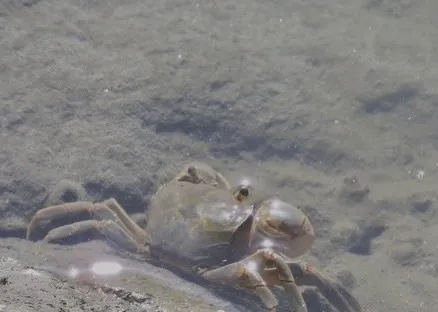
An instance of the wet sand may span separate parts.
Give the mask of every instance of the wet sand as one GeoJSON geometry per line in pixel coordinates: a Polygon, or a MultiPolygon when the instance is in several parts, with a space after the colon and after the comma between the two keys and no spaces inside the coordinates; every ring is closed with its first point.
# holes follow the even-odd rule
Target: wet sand
{"type": "MultiPolygon", "coordinates": [[[[14,258],[22,265],[44,266],[44,260],[24,251],[35,244],[24,240],[24,230],[30,216],[43,206],[48,192],[60,181],[66,179],[84,187],[81,198],[96,201],[115,196],[130,213],[137,214],[147,209],[151,195],[186,162],[197,159],[214,165],[233,181],[249,176],[266,193],[277,193],[285,200],[301,206],[309,216],[317,231],[318,239],[311,252],[303,257],[349,286],[366,311],[432,312],[437,305],[438,249],[437,204],[438,169],[437,108],[438,28],[435,22],[438,3],[431,1],[292,1],[224,1],[206,4],[194,1],[53,1],[0,1],[0,95],[0,232],[1,258],[14,258]]],[[[37,279],[29,280],[8,267],[0,273],[8,282],[7,304],[26,305],[23,295],[26,285],[39,285],[38,298],[46,291],[45,303],[30,303],[25,309],[37,312],[53,303],[53,311],[83,309],[87,311],[111,310],[100,302],[119,298],[77,286],[75,295],[70,295],[70,282],[54,279],[45,285],[37,279]],[[66,309],[60,299],[50,303],[53,288],[69,300],[66,309]],[[9,283],[12,277],[19,283],[9,283]]],[[[139,303],[109,301],[113,310],[148,311],[195,311],[192,307],[165,306],[171,296],[159,286],[149,287],[155,301],[144,308],[139,303]]],[[[84,242],[90,237],[79,237],[77,245],[46,247],[55,267],[77,248],[87,251],[85,243],[107,248],[105,241],[84,242]]],[[[203,299],[216,300],[217,306],[199,304],[196,311],[247,309],[206,292],[203,299]]],[[[33,240],[40,239],[49,228],[43,228],[33,240]]],[[[180,280],[186,288],[193,284],[180,280]]]]}

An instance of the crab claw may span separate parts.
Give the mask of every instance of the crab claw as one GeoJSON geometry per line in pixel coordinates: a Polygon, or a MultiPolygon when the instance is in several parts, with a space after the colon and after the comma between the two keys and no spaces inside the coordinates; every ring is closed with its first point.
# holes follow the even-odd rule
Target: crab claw
{"type": "Polygon", "coordinates": [[[316,286],[324,296],[334,306],[341,312],[361,312],[362,310],[360,305],[357,301],[341,283],[328,277],[322,273],[313,266],[304,262],[287,262],[296,280],[297,285],[312,286],[316,286]]]}
{"type": "Polygon", "coordinates": [[[291,258],[300,256],[308,251],[311,247],[315,239],[315,235],[313,227],[306,215],[300,209],[281,200],[276,198],[271,198],[256,205],[255,210],[255,226],[252,235],[252,245],[254,248],[267,247],[271,248],[291,258]]]}

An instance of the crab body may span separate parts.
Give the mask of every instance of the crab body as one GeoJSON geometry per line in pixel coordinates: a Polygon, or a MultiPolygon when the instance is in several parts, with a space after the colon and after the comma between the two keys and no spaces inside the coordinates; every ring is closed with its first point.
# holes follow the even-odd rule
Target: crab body
{"type": "Polygon", "coordinates": [[[271,312],[276,311],[278,301],[270,289],[273,286],[281,286],[288,295],[292,297],[295,304],[291,311],[308,312],[298,285],[316,286],[340,312],[361,312],[360,305],[342,285],[326,276],[307,263],[292,260],[309,250],[315,238],[314,230],[307,216],[299,209],[275,197],[271,197],[251,202],[253,187],[245,182],[231,188],[225,177],[206,164],[198,162],[193,162],[185,166],[171,181],[159,188],[151,200],[146,219],[146,226],[142,228],[132,220],[114,198],[100,203],[79,202],[62,204],[45,208],[38,211],[30,222],[27,233],[27,238],[38,222],[52,219],[58,216],[85,211],[89,212],[93,219],[53,229],[46,236],[42,242],[48,242],[91,229],[98,231],[121,247],[129,251],[143,254],[168,266],[176,267],[213,283],[223,283],[249,290],[258,296],[266,310],[271,312]]]}
{"type": "Polygon", "coordinates": [[[150,247],[160,257],[160,253],[172,255],[185,260],[187,264],[212,263],[218,263],[227,258],[233,256],[233,239],[238,230],[251,215],[251,207],[242,205],[235,202],[228,190],[218,188],[208,184],[202,184],[196,185],[174,180],[159,191],[152,200],[147,216],[147,224],[145,229],[150,235],[150,247]],[[221,255],[214,251],[215,247],[220,250],[221,255]],[[172,188],[172,193],[166,192],[172,188]]]}

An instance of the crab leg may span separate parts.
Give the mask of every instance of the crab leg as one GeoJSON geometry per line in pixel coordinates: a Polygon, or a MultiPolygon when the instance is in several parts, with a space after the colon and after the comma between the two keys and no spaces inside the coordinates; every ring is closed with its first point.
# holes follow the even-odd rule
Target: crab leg
{"type": "Polygon", "coordinates": [[[238,285],[253,291],[258,289],[258,295],[266,308],[270,311],[275,311],[278,303],[268,286],[274,285],[261,278],[267,269],[276,274],[274,278],[284,289],[287,293],[293,297],[296,305],[295,312],[307,312],[307,307],[300,291],[297,286],[293,275],[288,265],[282,257],[278,254],[269,249],[261,249],[248,257],[238,262],[222,267],[208,271],[202,273],[202,276],[208,280],[213,281],[224,280],[230,282],[236,279],[238,285]],[[257,281],[257,283],[249,283],[257,281]]]}
{"type": "Polygon", "coordinates": [[[307,312],[306,304],[302,295],[296,284],[295,279],[289,267],[283,258],[277,253],[269,249],[261,249],[251,256],[246,259],[246,261],[256,261],[256,264],[264,270],[267,269],[274,268],[281,286],[284,288],[285,292],[292,296],[295,302],[296,306],[296,312],[307,312]]]}
{"type": "Polygon", "coordinates": [[[31,220],[28,226],[26,234],[26,239],[29,239],[31,233],[38,224],[43,221],[50,221],[59,217],[82,213],[83,212],[88,212],[91,216],[93,213],[104,212],[110,215],[114,215],[111,210],[107,205],[101,203],[81,202],[71,202],[47,207],[37,211],[31,220]]]}
{"type": "Polygon", "coordinates": [[[86,220],[58,227],[50,230],[40,244],[48,243],[57,240],[69,237],[92,230],[96,230],[104,236],[126,250],[132,252],[139,252],[148,254],[149,250],[147,246],[140,245],[131,235],[128,231],[112,220],[104,220],[100,221],[96,220],[86,220]]]}
{"type": "Polygon", "coordinates": [[[107,205],[111,210],[113,212],[117,215],[119,219],[122,223],[133,235],[136,241],[144,245],[150,242],[150,238],[146,232],[128,215],[124,209],[113,197],[109,199],[102,202],[107,205]]]}
{"type": "Polygon", "coordinates": [[[85,212],[87,212],[96,219],[100,220],[108,218],[116,223],[126,231],[131,233],[137,243],[142,244],[146,244],[148,241],[148,236],[127,214],[123,208],[119,205],[115,199],[112,198],[101,203],[81,202],[75,202],[62,204],[48,207],[40,210],[34,215],[27,228],[26,238],[29,239],[31,233],[38,224],[42,221],[49,221],[58,217],[85,212]]]}
{"type": "Polygon", "coordinates": [[[252,292],[259,297],[267,311],[271,312],[275,312],[278,305],[278,301],[261,276],[258,272],[247,267],[241,262],[236,262],[231,264],[211,270],[205,271],[199,273],[202,277],[211,282],[221,282],[226,284],[237,285],[246,289],[252,292]]]}
{"type": "Polygon", "coordinates": [[[290,261],[286,261],[296,279],[298,285],[312,286],[316,286],[329,301],[341,312],[361,312],[362,310],[360,305],[357,301],[342,284],[326,276],[313,266],[303,261],[294,262],[290,261]]]}

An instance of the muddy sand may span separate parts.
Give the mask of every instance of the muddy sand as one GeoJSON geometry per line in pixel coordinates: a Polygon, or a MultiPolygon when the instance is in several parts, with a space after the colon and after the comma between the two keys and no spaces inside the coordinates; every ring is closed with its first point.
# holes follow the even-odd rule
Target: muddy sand
{"type": "MultiPolygon", "coordinates": [[[[63,179],[84,187],[79,197],[64,196],[65,201],[81,199],[100,201],[114,196],[131,214],[142,214],[155,190],[190,160],[197,159],[215,166],[234,182],[245,175],[259,187],[303,208],[313,222],[318,238],[311,251],[302,257],[343,282],[355,294],[365,311],[434,312],[438,303],[438,216],[437,211],[438,163],[438,52],[436,16],[438,2],[425,0],[273,1],[250,0],[210,2],[186,1],[104,1],[4,0],[0,2],[0,236],[0,311],[254,311],[259,308],[215,294],[167,272],[130,258],[117,258],[125,267],[138,269],[136,276],[110,280],[107,288],[94,288],[65,278],[64,273],[77,259],[91,263],[96,255],[114,255],[107,244],[93,235],[75,238],[72,243],[46,246],[43,253],[34,255],[35,244],[53,225],[39,229],[32,241],[24,241],[25,227],[32,214],[45,205],[48,193],[63,179]]],[[[311,306],[311,312],[329,311],[325,304],[311,306]]],[[[318,303],[316,293],[309,297],[310,304],[318,303]]],[[[76,220],[72,215],[59,223],[76,220]]]]}

